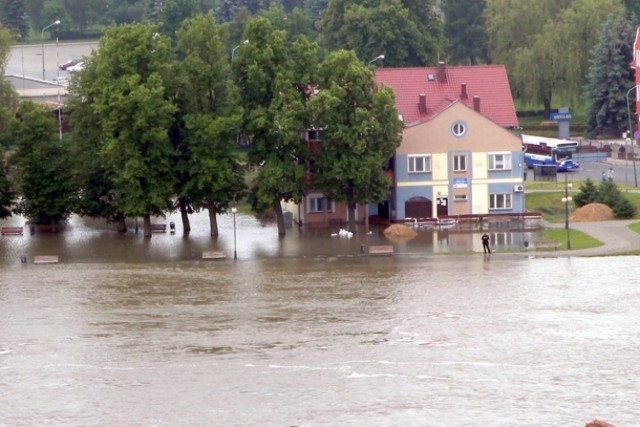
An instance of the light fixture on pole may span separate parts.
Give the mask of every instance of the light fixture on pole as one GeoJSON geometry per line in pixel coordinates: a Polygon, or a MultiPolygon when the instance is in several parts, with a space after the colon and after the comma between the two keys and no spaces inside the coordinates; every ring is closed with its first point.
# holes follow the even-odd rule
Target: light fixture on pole
{"type": "Polygon", "coordinates": [[[42,65],[42,80],[45,80],[45,69],[44,48],[44,32],[48,29],[56,25],[60,25],[60,20],[56,20],[56,21],[46,26],[42,29],[41,36],[41,43],[42,65]]]}
{"type": "Polygon", "coordinates": [[[234,246],[234,260],[237,260],[237,255],[236,236],[236,218],[237,208],[234,202],[234,204],[231,209],[231,211],[233,215],[233,226],[234,246]]]}
{"type": "Polygon", "coordinates": [[[567,176],[565,172],[565,197],[562,198],[562,201],[565,205],[565,227],[567,234],[567,249],[570,250],[571,248],[570,236],[569,223],[569,204],[573,199],[569,196],[568,191],[572,184],[567,182],[567,176]]]}
{"type": "MultiPolygon", "coordinates": [[[[635,141],[635,133],[632,127],[631,114],[629,98],[630,93],[635,89],[637,89],[640,85],[635,85],[627,91],[626,96],[626,103],[628,119],[628,126],[629,126],[628,130],[629,134],[628,134],[631,139],[631,150],[632,160],[634,172],[634,179],[635,187],[638,187],[638,183],[636,165],[634,149],[635,141]]],[[[636,94],[636,100],[638,98],[636,94]]]]}
{"type": "Polygon", "coordinates": [[[233,48],[232,51],[231,57],[231,61],[233,61],[234,56],[237,49],[244,44],[248,44],[249,42],[248,38],[241,43],[233,48]]]}
{"type": "Polygon", "coordinates": [[[386,55],[382,54],[380,55],[379,55],[375,58],[368,62],[368,66],[369,66],[376,61],[380,60],[384,60],[385,56],[386,55]]]}

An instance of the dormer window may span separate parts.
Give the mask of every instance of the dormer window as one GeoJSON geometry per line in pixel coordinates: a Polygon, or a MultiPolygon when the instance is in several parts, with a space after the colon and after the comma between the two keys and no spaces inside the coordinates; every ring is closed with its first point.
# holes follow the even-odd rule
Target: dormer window
{"type": "Polygon", "coordinates": [[[427,80],[430,81],[435,81],[435,75],[433,74],[428,74],[427,76],[427,80]]]}

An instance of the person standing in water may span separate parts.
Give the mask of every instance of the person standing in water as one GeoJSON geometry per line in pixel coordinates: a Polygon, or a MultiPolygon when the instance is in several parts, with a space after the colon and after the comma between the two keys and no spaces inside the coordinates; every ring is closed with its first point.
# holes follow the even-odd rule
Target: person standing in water
{"type": "Polygon", "coordinates": [[[489,244],[490,239],[488,234],[486,233],[485,232],[482,236],[482,241],[483,249],[485,254],[491,254],[491,250],[489,244]]]}

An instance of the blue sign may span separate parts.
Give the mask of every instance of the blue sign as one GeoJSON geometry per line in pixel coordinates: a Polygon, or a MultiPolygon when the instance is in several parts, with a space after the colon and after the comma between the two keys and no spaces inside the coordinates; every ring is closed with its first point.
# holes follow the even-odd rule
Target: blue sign
{"type": "Polygon", "coordinates": [[[570,113],[551,113],[550,116],[550,120],[555,121],[570,121],[572,117],[570,113]]]}

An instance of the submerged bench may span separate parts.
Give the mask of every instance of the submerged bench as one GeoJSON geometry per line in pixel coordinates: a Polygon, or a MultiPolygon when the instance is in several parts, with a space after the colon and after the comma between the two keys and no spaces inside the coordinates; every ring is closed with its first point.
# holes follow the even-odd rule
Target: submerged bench
{"type": "Polygon", "coordinates": [[[550,249],[556,250],[561,245],[559,242],[550,240],[542,240],[538,241],[535,241],[534,244],[536,251],[541,249],[544,250],[552,250],[550,249]]]}
{"type": "Polygon", "coordinates": [[[151,224],[151,232],[154,233],[166,233],[166,224],[151,224]]]}
{"type": "Polygon", "coordinates": [[[370,246],[369,249],[369,254],[375,256],[383,256],[392,255],[394,251],[392,245],[380,245],[378,246],[370,246]]]}
{"type": "Polygon", "coordinates": [[[204,251],[202,255],[202,259],[205,260],[214,260],[225,259],[227,255],[223,252],[219,251],[204,251]]]}
{"type": "Polygon", "coordinates": [[[23,227],[4,226],[0,228],[0,234],[3,235],[23,235],[23,227]]]}
{"type": "Polygon", "coordinates": [[[56,255],[49,255],[45,256],[35,256],[34,259],[34,264],[57,264],[59,261],[59,257],[56,255]]]}

